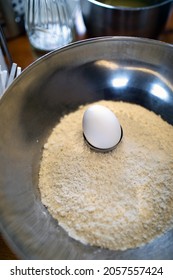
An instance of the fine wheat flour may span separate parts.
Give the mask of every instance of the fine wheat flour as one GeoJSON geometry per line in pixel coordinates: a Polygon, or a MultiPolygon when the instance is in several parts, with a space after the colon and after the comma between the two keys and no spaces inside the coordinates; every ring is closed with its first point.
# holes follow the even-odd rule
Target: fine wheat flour
{"type": "Polygon", "coordinates": [[[107,106],[116,114],[123,128],[123,139],[116,149],[111,152],[103,154],[92,151],[84,142],[81,123],[84,112],[89,105],[81,107],[76,111],[64,116],[54,129],[44,147],[39,176],[39,185],[42,201],[52,215],[67,232],[72,237],[84,243],[98,246],[115,250],[123,250],[143,245],[173,227],[173,127],[164,121],[160,117],[144,108],[137,105],[121,102],[101,101],[97,103],[107,106]]]}

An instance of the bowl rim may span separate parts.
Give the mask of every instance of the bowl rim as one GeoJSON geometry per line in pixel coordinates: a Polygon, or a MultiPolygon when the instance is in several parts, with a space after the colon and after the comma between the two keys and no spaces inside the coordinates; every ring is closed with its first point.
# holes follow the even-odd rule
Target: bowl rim
{"type": "MultiPolygon", "coordinates": [[[[143,10],[149,10],[154,8],[158,8],[159,7],[170,3],[171,5],[171,1],[173,4],[173,1],[171,0],[160,0],[160,2],[155,4],[149,5],[144,6],[146,7],[133,7],[117,6],[113,5],[100,2],[102,1],[100,0],[88,0],[86,1],[96,5],[97,6],[103,8],[111,9],[116,10],[136,11],[143,10]]],[[[81,2],[83,1],[85,0],[81,0],[81,2]]]]}

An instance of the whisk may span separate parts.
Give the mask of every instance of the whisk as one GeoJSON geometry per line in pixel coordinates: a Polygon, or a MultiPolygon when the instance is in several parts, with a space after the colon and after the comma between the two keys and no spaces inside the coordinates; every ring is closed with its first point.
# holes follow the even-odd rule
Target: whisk
{"type": "Polygon", "coordinates": [[[73,2],[74,0],[69,1],[65,0],[49,0],[51,1],[43,0],[26,0],[25,9],[25,28],[27,32],[29,40],[32,46],[36,49],[41,51],[46,52],[59,48],[73,41],[73,25],[74,25],[73,21],[72,12],[70,8],[69,2],[73,2]]]}

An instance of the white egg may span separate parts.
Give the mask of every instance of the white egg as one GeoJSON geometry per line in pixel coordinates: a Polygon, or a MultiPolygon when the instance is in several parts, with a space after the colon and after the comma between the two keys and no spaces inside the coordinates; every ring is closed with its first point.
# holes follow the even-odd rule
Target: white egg
{"type": "Polygon", "coordinates": [[[114,113],[111,110],[104,106],[95,104],[91,106],[84,112],[82,126],[83,124],[83,133],[88,143],[96,149],[107,150],[113,149],[120,141],[122,137],[122,129],[118,120],[114,113]]]}

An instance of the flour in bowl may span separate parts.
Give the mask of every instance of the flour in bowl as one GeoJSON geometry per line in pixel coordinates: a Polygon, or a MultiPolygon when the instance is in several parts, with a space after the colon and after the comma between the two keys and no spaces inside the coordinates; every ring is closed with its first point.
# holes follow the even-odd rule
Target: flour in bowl
{"type": "Polygon", "coordinates": [[[81,124],[84,111],[88,108],[88,105],[81,107],[77,110],[63,117],[51,133],[44,147],[39,176],[39,185],[42,201],[52,215],[70,236],[84,243],[114,250],[123,250],[144,245],[173,227],[173,127],[152,112],[140,106],[123,102],[105,101],[96,102],[112,110],[118,118],[123,129],[123,139],[116,149],[107,153],[99,153],[91,150],[86,144],[83,138],[81,124]]]}

